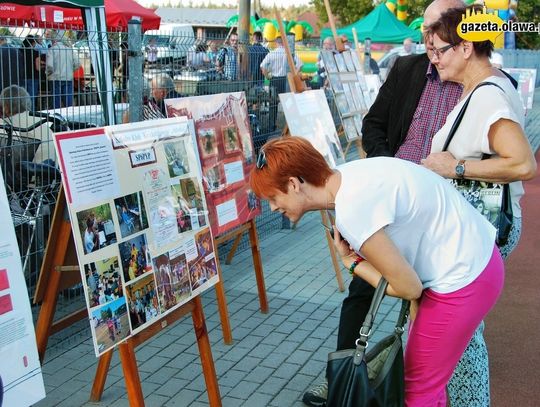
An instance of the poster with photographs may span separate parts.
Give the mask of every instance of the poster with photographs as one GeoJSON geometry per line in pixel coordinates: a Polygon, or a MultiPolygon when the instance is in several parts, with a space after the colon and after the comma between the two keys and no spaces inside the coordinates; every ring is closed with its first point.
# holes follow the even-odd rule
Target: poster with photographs
{"type": "Polygon", "coordinates": [[[245,96],[243,92],[238,92],[173,99],[167,99],[165,103],[168,117],[185,116],[193,120],[202,171],[204,190],[209,213],[210,224],[213,234],[218,236],[252,219],[260,213],[260,203],[249,196],[249,175],[255,164],[254,150],[245,96]]]}
{"type": "Polygon", "coordinates": [[[325,158],[330,167],[334,167],[345,162],[344,154],[336,131],[335,126],[324,91],[320,89],[307,91],[298,94],[292,93],[287,93],[279,95],[291,135],[305,138],[310,141],[313,145],[325,158]]]}
{"type": "Polygon", "coordinates": [[[95,352],[98,356],[145,328],[169,312],[215,284],[218,280],[215,257],[204,192],[193,121],[183,117],[99,128],[81,131],[58,133],[54,136],[71,223],[83,282],[95,352]],[[191,274],[188,267],[200,263],[200,272],[191,274]],[[203,255],[198,246],[204,247],[203,255]]]}
{"type": "Polygon", "coordinates": [[[334,56],[335,53],[333,51],[325,50],[321,50],[321,56],[326,72],[331,73],[336,73],[339,71],[338,70],[334,56]]]}
{"type": "Polygon", "coordinates": [[[530,110],[533,106],[533,100],[535,91],[535,87],[537,71],[536,69],[518,68],[504,68],[504,70],[514,78],[518,83],[517,89],[523,104],[525,110],[530,110]]]}

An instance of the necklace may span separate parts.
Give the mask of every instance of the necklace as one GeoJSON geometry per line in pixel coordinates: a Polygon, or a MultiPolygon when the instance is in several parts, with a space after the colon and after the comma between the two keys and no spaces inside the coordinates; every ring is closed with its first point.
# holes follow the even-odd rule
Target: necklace
{"type": "Polygon", "coordinates": [[[462,94],[462,96],[460,100],[463,100],[476,86],[480,82],[479,77],[483,79],[488,76],[482,77],[488,69],[489,70],[491,74],[492,67],[490,64],[489,66],[485,66],[481,68],[479,72],[473,76],[471,80],[466,84],[464,82],[464,88],[462,94]]]}

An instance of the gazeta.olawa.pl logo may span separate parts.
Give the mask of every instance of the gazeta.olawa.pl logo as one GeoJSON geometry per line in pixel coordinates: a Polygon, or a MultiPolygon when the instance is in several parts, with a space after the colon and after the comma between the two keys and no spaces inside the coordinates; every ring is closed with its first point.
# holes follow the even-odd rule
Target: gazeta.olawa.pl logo
{"type": "Polygon", "coordinates": [[[505,21],[500,18],[495,11],[490,14],[484,6],[483,9],[475,11],[469,8],[463,15],[461,23],[457,27],[457,34],[464,40],[473,42],[484,41],[488,40],[495,44],[497,37],[505,32],[536,32],[540,33],[540,23],[527,22],[505,21]]]}

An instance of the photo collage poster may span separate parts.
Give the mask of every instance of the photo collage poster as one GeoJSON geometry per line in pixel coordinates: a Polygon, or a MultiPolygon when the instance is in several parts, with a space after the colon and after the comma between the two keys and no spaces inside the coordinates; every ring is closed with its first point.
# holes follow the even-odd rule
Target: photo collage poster
{"type": "Polygon", "coordinates": [[[280,100],[291,135],[305,138],[310,141],[315,148],[322,154],[331,168],[333,168],[345,162],[345,158],[324,91],[321,89],[317,90],[311,90],[300,93],[285,93],[279,95],[280,100]]]}
{"type": "Polygon", "coordinates": [[[219,236],[236,227],[246,223],[261,213],[261,203],[249,186],[249,174],[255,166],[255,155],[244,92],[238,92],[173,99],[167,99],[165,103],[168,117],[186,116],[194,122],[197,146],[201,163],[203,181],[209,214],[210,223],[214,236],[219,236]]]}
{"type": "Polygon", "coordinates": [[[364,75],[362,65],[355,50],[347,50],[341,53],[323,50],[321,55],[334,96],[335,103],[339,112],[345,134],[348,141],[352,141],[361,137],[362,119],[375,99],[376,95],[372,92],[373,87],[368,86],[373,84],[374,77],[379,77],[376,75],[364,75]]]}
{"type": "Polygon", "coordinates": [[[526,111],[532,109],[533,105],[533,100],[535,91],[535,87],[537,71],[536,69],[518,68],[504,68],[504,70],[514,78],[518,83],[517,91],[522,101],[523,106],[526,111]]]}
{"type": "Polygon", "coordinates": [[[192,136],[194,129],[193,122],[184,118],[173,118],[120,125],[81,131],[58,133],[54,136],[71,223],[89,314],[90,323],[96,355],[102,354],[218,282],[217,266],[197,155],[192,136]]]}

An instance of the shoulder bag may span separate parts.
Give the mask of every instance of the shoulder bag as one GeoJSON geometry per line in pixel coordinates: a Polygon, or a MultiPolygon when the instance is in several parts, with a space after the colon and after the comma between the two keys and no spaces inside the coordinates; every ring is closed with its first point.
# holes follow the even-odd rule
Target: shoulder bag
{"type": "MultiPolygon", "coordinates": [[[[503,246],[507,243],[513,220],[512,206],[509,185],[468,179],[451,179],[451,182],[454,186],[473,206],[497,228],[496,242],[499,247],[503,246]]],[[[473,93],[480,87],[490,85],[496,86],[503,90],[500,86],[492,82],[482,82],[475,87],[465,102],[451,128],[442,150],[446,151],[460,124],[473,93]]],[[[490,155],[484,154],[483,159],[489,159],[490,155]]]]}
{"type": "Polygon", "coordinates": [[[368,341],[372,334],[372,325],[385,293],[388,284],[385,279],[381,278],[370,307],[360,331],[360,336],[356,343],[356,349],[344,350],[329,353],[327,365],[328,393],[326,407],[402,407],[404,403],[404,369],[402,335],[409,310],[409,301],[402,300],[401,310],[393,333],[380,340],[367,354],[368,341]]]}

